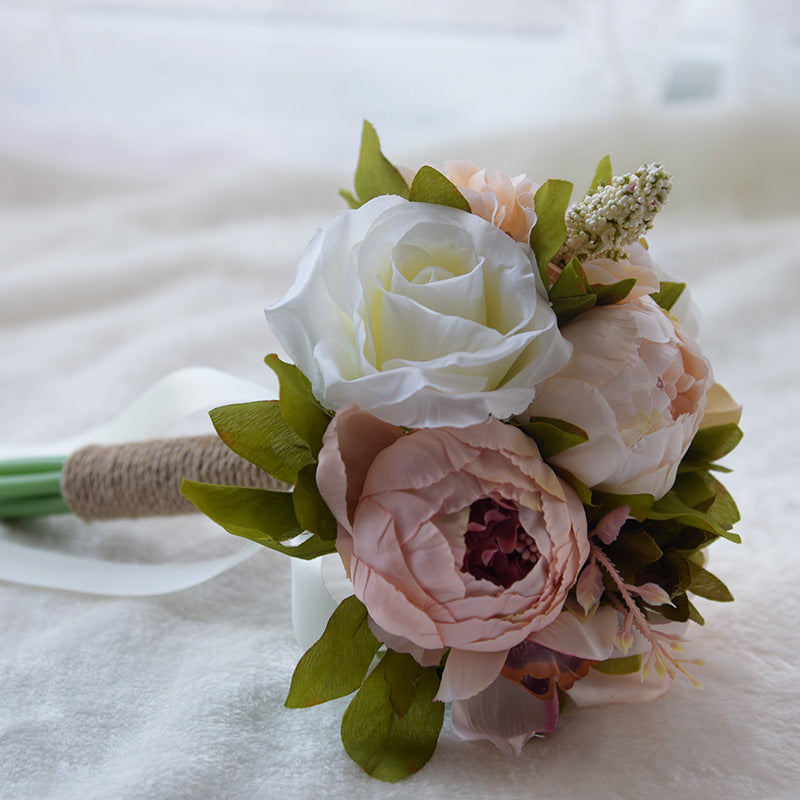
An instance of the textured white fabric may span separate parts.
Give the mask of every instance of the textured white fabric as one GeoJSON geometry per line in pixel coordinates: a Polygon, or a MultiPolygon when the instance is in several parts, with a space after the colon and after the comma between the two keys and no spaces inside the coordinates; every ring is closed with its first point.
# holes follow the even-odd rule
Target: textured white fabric
{"type": "MultiPolygon", "coordinates": [[[[681,684],[649,705],[586,709],[563,715],[555,735],[530,742],[516,760],[486,744],[457,742],[447,720],[434,758],[422,772],[395,787],[372,782],[343,752],[338,733],[345,700],[298,712],[282,708],[298,650],[291,630],[289,563],[266,550],[216,579],[180,594],[144,599],[107,599],[0,583],[0,795],[18,800],[353,797],[572,798],[791,797],[800,779],[798,663],[798,493],[800,438],[796,422],[800,384],[800,258],[797,245],[800,118],[787,114],[736,116],[683,111],[670,116],[554,131],[515,129],[493,140],[439,142],[433,151],[390,153],[407,164],[467,156],[489,167],[587,183],[597,159],[608,151],[620,170],[657,157],[675,172],[676,189],[653,238],[678,256],[703,314],[703,344],[718,377],[744,406],[745,441],[727,462],[737,471],[724,479],[740,505],[742,546],[721,542],[711,549],[711,566],[738,598],[731,606],[698,601],[708,625],[693,629],[691,653],[708,663],[696,670],[704,691],[681,684]]],[[[3,153],[0,159],[0,441],[33,442],[70,435],[113,415],[154,381],[179,367],[202,363],[266,385],[263,355],[276,347],[261,310],[283,294],[305,243],[340,208],[335,189],[350,182],[351,164],[334,164],[326,175],[259,169],[185,173],[168,179],[122,178],[3,153]]],[[[0,536],[17,543],[135,563],[190,560],[231,553],[239,544],[200,518],[84,524],[66,516],[0,526],[0,536]]]]}

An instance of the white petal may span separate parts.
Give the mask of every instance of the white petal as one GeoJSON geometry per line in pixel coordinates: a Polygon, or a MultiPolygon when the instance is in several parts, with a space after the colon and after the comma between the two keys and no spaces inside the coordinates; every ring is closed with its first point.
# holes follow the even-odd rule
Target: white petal
{"type": "Polygon", "coordinates": [[[507,656],[507,650],[486,653],[461,650],[454,648],[449,653],[438,693],[435,700],[442,702],[447,702],[469,698],[487,688],[499,675],[507,656]]]}
{"type": "Polygon", "coordinates": [[[601,661],[610,657],[614,647],[614,638],[617,628],[617,615],[613,608],[607,605],[599,607],[591,617],[585,620],[581,620],[569,611],[562,612],[553,623],[539,631],[529,635],[528,639],[553,650],[580,658],[601,661]]]}
{"type": "Polygon", "coordinates": [[[465,740],[488,740],[506,754],[519,755],[524,744],[536,733],[550,733],[555,729],[558,719],[558,701],[556,697],[551,701],[540,700],[516,683],[501,677],[493,682],[488,688],[472,698],[454,702],[451,711],[451,725],[455,734],[465,740]]]}
{"type": "Polygon", "coordinates": [[[578,706],[583,707],[616,703],[644,703],[660,697],[670,688],[672,681],[668,676],[659,677],[653,669],[643,681],[640,672],[624,675],[610,676],[591,669],[586,677],[578,681],[568,693],[578,706]]]}

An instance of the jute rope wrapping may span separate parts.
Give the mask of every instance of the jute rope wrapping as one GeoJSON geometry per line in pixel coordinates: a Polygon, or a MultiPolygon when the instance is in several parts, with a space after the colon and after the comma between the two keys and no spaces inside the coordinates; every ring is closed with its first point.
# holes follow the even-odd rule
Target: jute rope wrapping
{"type": "Polygon", "coordinates": [[[162,516],[197,512],[196,508],[179,493],[182,478],[211,483],[278,490],[290,488],[234,453],[217,437],[212,436],[160,439],[109,446],[92,445],[79,450],[69,457],[63,469],[61,487],[62,497],[72,511],[85,520],[162,516]]]}

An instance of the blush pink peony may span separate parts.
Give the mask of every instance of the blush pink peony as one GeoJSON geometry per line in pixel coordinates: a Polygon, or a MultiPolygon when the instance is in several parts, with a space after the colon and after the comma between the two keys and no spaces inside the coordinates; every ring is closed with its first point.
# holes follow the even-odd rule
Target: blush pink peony
{"type": "Polygon", "coordinates": [[[373,621],[396,640],[398,636],[427,651],[450,647],[448,688],[439,700],[473,694],[497,677],[510,648],[555,621],[588,553],[586,519],[579,499],[541,459],[533,441],[515,427],[493,420],[466,428],[421,429],[408,433],[354,406],[338,411],[325,436],[317,473],[319,490],[338,521],[337,546],[358,598],[365,604],[373,621]]]}
{"type": "Polygon", "coordinates": [[[551,457],[552,463],[569,471],[590,487],[621,494],[648,493],[659,499],[671,488],[680,462],[699,427],[706,408],[706,394],[712,383],[711,368],[698,347],[651,298],[645,296],[633,302],[591,309],[563,328],[564,337],[573,345],[573,355],[566,367],[540,387],[528,413],[532,416],[555,417],[572,423],[586,430],[590,440],[551,457]]]}
{"type": "Polygon", "coordinates": [[[469,203],[472,213],[488,221],[505,232],[517,241],[525,244],[529,242],[530,232],[536,221],[534,202],[535,191],[540,187],[523,174],[512,178],[499,172],[487,177],[486,169],[481,169],[471,162],[463,160],[445,162],[446,175],[459,189],[469,203]]]}

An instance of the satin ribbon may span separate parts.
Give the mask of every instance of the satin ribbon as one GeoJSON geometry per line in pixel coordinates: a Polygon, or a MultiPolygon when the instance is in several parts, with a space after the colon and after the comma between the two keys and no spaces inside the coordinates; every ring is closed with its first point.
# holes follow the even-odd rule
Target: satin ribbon
{"type": "MultiPolygon", "coordinates": [[[[155,596],[191,588],[225,572],[265,548],[249,541],[232,556],[182,563],[146,564],[127,564],[50,551],[13,542],[0,536],[0,580],[30,586],[105,596],[155,596]]],[[[65,456],[88,444],[111,444],[155,438],[168,434],[176,424],[193,414],[226,404],[275,398],[278,394],[277,379],[263,387],[210,368],[193,367],[177,371],[160,380],[135,400],[114,419],[74,436],[52,442],[26,446],[0,448],[0,460],[38,456],[65,456]]]]}

